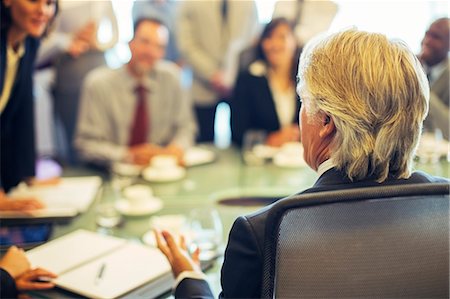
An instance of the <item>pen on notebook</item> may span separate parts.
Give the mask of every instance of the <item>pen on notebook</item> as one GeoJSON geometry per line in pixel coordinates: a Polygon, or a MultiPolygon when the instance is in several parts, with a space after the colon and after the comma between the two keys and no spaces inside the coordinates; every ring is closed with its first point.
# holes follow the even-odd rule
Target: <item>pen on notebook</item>
{"type": "Polygon", "coordinates": [[[103,276],[105,268],[106,268],[106,264],[104,263],[103,263],[100,268],[97,275],[95,280],[95,284],[98,284],[101,280],[103,276]]]}

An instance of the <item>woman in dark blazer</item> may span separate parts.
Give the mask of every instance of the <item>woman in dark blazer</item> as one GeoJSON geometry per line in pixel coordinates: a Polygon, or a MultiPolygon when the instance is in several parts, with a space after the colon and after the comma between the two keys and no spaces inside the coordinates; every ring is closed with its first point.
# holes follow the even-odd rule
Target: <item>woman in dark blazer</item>
{"type": "Polygon", "coordinates": [[[5,193],[22,181],[33,177],[35,173],[35,157],[33,89],[32,77],[35,57],[39,44],[38,38],[42,36],[57,12],[58,6],[57,0],[1,0],[0,83],[0,165],[1,169],[0,184],[0,209],[8,209],[9,205],[12,209],[24,209],[36,206],[34,202],[24,201],[21,206],[6,199],[5,193]]]}
{"type": "Polygon", "coordinates": [[[279,146],[288,141],[299,141],[298,120],[298,113],[301,106],[295,91],[296,83],[296,75],[300,50],[297,46],[292,24],[284,18],[276,18],[266,25],[257,44],[257,59],[249,65],[248,69],[239,74],[231,103],[231,117],[232,139],[237,145],[242,145],[245,133],[250,130],[262,130],[268,134],[267,143],[273,146],[279,146]]]}

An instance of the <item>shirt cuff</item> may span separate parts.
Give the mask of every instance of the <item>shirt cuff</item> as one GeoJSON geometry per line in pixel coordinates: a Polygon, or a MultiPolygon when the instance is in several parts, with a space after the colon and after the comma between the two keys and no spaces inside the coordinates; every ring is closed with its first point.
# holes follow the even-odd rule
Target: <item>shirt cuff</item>
{"type": "Polygon", "coordinates": [[[198,271],[183,271],[176,279],[173,288],[174,291],[181,282],[183,280],[187,278],[194,279],[202,280],[206,280],[207,276],[203,273],[198,271]]]}

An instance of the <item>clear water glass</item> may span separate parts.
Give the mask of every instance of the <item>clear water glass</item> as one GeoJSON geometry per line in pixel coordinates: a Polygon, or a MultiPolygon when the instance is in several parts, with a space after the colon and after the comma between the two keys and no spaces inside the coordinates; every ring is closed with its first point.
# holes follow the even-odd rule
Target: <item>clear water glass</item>
{"type": "Polygon", "coordinates": [[[96,207],[96,222],[98,226],[105,228],[112,228],[116,227],[120,224],[122,220],[122,216],[116,208],[116,204],[119,197],[118,191],[114,188],[110,182],[108,182],[102,187],[100,200],[96,207]]]}
{"type": "Polygon", "coordinates": [[[194,247],[200,249],[200,261],[208,261],[214,259],[220,254],[219,250],[222,243],[223,233],[222,223],[218,211],[212,208],[199,208],[191,211],[189,215],[189,230],[190,240],[194,247]]]}

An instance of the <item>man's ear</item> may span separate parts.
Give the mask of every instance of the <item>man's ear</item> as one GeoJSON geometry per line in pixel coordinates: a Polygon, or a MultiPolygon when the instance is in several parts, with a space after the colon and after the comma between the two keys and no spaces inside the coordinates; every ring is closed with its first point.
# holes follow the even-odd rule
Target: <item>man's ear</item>
{"type": "Polygon", "coordinates": [[[336,129],[333,118],[330,115],[323,113],[321,117],[322,119],[322,126],[319,132],[319,137],[324,138],[329,137],[333,137],[336,129]]]}

